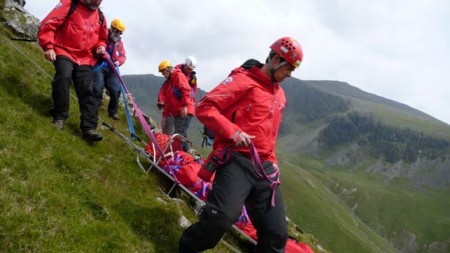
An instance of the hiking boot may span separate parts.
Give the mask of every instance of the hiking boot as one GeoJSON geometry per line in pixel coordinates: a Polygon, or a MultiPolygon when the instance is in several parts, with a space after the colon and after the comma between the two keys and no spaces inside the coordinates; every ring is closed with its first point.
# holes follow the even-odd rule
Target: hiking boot
{"type": "Polygon", "coordinates": [[[103,138],[101,134],[97,133],[95,129],[88,129],[90,130],[83,131],[83,135],[82,135],[84,139],[90,142],[94,142],[101,141],[103,138]]]}
{"type": "Polygon", "coordinates": [[[52,123],[53,123],[53,124],[58,130],[62,130],[64,125],[64,120],[60,119],[54,119],[52,123]]]}
{"type": "Polygon", "coordinates": [[[118,114],[112,114],[114,115],[109,115],[109,117],[110,117],[114,120],[119,120],[119,118],[118,114]]]}

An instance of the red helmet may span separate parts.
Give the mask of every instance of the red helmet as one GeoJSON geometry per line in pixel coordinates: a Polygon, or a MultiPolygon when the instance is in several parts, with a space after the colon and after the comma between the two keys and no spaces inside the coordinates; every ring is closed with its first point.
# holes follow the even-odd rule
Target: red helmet
{"type": "Polygon", "coordinates": [[[271,49],[277,53],[291,65],[296,67],[297,68],[299,67],[302,61],[303,57],[303,52],[300,44],[294,39],[290,37],[282,37],[273,43],[270,47],[271,49]]]}

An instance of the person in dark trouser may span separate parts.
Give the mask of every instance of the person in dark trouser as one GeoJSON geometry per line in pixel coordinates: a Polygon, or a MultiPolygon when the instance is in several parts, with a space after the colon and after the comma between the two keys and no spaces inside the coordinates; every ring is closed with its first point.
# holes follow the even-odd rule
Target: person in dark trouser
{"type": "Polygon", "coordinates": [[[61,0],[58,4],[44,19],[41,23],[38,34],[39,44],[45,52],[44,55],[46,59],[53,62],[56,70],[54,78],[52,82],[52,97],[54,102],[54,106],[52,111],[53,117],[53,123],[57,129],[62,129],[65,121],[69,116],[70,83],[73,81],[78,99],[80,114],[80,127],[83,138],[89,141],[99,141],[103,139],[102,135],[96,132],[98,121],[98,106],[93,91],[93,76],[92,67],[95,62],[94,54],[99,55],[104,55],[108,33],[106,23],[103,15],[99,9],[102,0],[80,0],[73,10],[72,0],[61,0]]]}
{"type": "MultiPolygon", "coordinates": [[[[194,101],[191,95],[191,89],[185,76],[180,69],[175,69],[169,61],[165,60],[159,64],[158,69],[167,80],[162,86],[158,100],[158,106],[161,99],[164,103],[161,108],[163,111],[163,125],[168,123],[164,122],[168,116],[172,116],[174,119],[174,131],[182,136],[187,137],[187,130],[194,112],[194,101]]],[[[182,145],[183,150],[189,151],[189,143],[183,140],[182,145]]]]}
{"type": "MultiPolygon", "coordinates": [[[[194,71],[197,66],[197,59],[193,56],[188,56],[185,60],[185,64],[179,64],[175,66],[175,69],[179,69],[185,75],[191,89],[190,95],[193,103],[187,108],[188,112],[188,115],[194,115],[196,94],[197,96],[197,81],[196,72],[194,71]]],[[[182,118],[178,118],[175,122],[175,118],[173,116],[165,114],[164,111],[168,112],[169,105],[163,111],[162,132],[166,134],[172,135],[174,131],[181,134],[184,136],[187,136],[187,130],[189,126],[192,117],[182,118]],[[177,127],[176,131],[175,130],[175,123],[177,127]]],[[[168,82],[165,82],[161,87],[160,91],[158,95],[158,101],[157,103],[158,109],[162,110],[164,108],[166,97],[168,86],[169,88],[168,82]]],[[[187,149],[187,147],[184,148],[187,149]]]]}
{"type": "MultiPolygon", "coordinates": [[[[107,107],[109,117],[115,120],[119,120],[118,112],[119,104],[119,100],[121,92],[121,86],[115,71],[110,67],[106,60],[103,59],[98,61],[94,67],[94,93],[97,99],[100,108],[103,96],[103,88],[105,87],[108,91],[110,99],[107,107]]],[[[126,55],[123,43],[121,39],[121,36],[125,30],[125,25],[123,21],[119,19],[114,19],[111,23],[108,36],[108,40],[106,50],[115,66],[117,69],[125,63],[126,55]]]]}
{"type": "Polygon", "coordinates": [[[196,111],[197,118],[215,134],[213,149],[199,175],[206,181],[203,171],[215,172],[215,178],[211,189],[208,194],[206,203],[198,221],[184,231],[179,242],[179,252],[184,253],[192,253],[214,248],[223,236],[238,219],[244,204],[252,223],[257,231],[257,252],[283,253],[288,237],[286,216],[279,186],[279,172],[275,150],[278,131],[286,101],[285,95],[280,83],[292,73],[300,64],[303,58],[303,52],[299,43],[291,37],[282,37],[271,45],[271,50],[264,64],[252,59],[247,61],[240,67],[234,69],[228,77],[199,101],[196,111]]]}
{"type": "MultiPolygon", "coordinates": [[[[168,92],[169,91],[170,87],[169,79],[166,79],[164,83],[161,85],[160,90],[158,94],[157,107],[160,110],[162,110],[162,116],[161,125],[162,133],[169,135],[175,134],[174,133],[174,120],[173,116],[169,115],[169,109],[170,104],[166,103],[168,92]]],[[[159,64],[159,69],[162,69],[172,64],[168,61],[164,61],[164,65],[159,64]]]]}

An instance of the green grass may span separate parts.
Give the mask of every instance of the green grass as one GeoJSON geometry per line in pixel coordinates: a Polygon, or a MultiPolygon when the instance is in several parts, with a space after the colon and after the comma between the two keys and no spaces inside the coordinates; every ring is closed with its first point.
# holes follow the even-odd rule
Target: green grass
{"type": "Polygon", "coordinates": [[[317,162],[313,160],[304,159],[299,163],[292,157],[289,158],[283,157],[281,165],[283,169],[282,185],[283,189],[290,189],[284,191],[288,214],[297,224],[301,224],[303,230],[308,231],[314,235],[322,246],[330,249],[334,252],[395,252],[385,239],[381,237],[360,221],[358,217],[350,212],[347,206],[325,187],[324,182],[320,179],[323,172],[307,169],[300,164],[305,161],[305,165],[311,168],[317,169],[317,162]]]}
{"type": "Polygon", "coordinates": [[[419,252],[426,252],[426,246],[436,241],[446,242],[450,236],[450,222],[448,210],[450,210],[449,191],[444,189],[440,190],[425,189],[420,191],[411,189],[406,179],[396,179],[387,183],[380,175],[368,173],[363,170],[351,170],[344,168],[326,166],[320,161],[306,157],[294,157],[286,155],[280,157],[283,170],[282,184],[284,191],[288,209],[288,214],[297,224],[301,224],[303,229],[313,234],[321,244],[335,252],[396,252],[385,238],[390,238],[397,246],[407,239],[402,236],[407,230],[415,235],[419,252]],[[352,190],[356,189],[350,194],[343,194],[352,190]]]}

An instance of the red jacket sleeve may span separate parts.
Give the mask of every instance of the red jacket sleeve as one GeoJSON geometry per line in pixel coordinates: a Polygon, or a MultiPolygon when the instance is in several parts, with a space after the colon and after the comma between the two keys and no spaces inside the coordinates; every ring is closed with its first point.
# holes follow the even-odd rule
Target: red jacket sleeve
{"type": "Polygon", "coordinates": [[[39,44],[44,51],[54,48],[55,35],[57,30],[64,22],[70,9],[71,0],[61,0],[53,10],[42,20],[38,33],[39,44]]]}
{"type": "Polygon", "coordinates": [[[242,129],[231,121],[232,115],[236,109],[239,102],[251,87],[241,82],[237,82],[233,77],[229,77],[224,81],[212,90],[204,97],[199,102],[196,109],[196,117],[217,136],[223,139],[232,141],[234,135],[242,129]]]}

